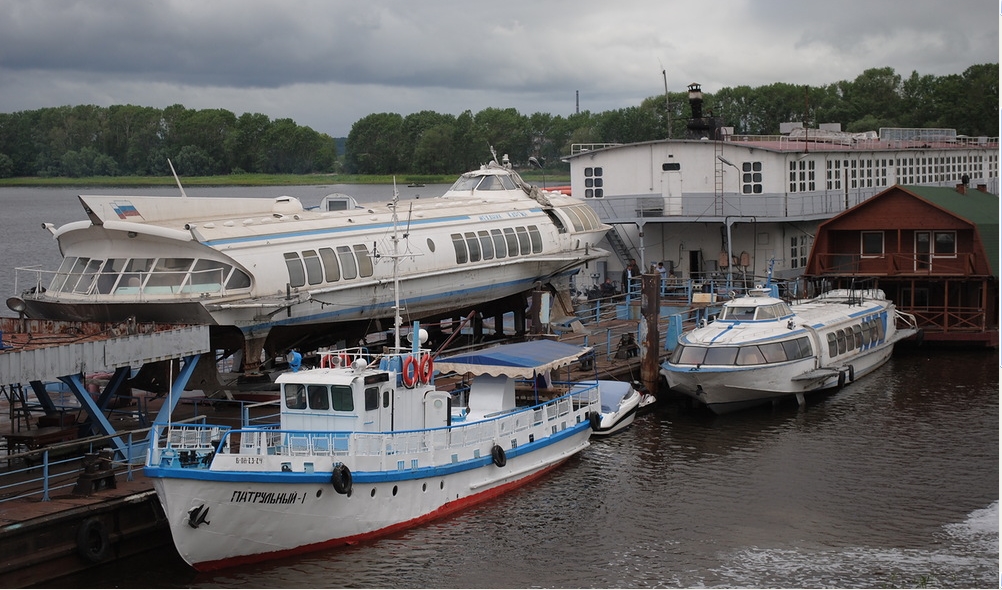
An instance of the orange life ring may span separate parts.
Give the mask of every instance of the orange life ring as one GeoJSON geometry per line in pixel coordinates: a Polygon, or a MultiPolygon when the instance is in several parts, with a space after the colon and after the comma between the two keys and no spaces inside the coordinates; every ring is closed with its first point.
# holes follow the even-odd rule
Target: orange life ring
{"type": "Polygon", "coordinates": [[[409,355],[404,359],[402,368],[401,377],[403,383],[406,387],[410,388],[414,387],[419,377],[419,371],[418,362],[414,357],[409,355]]]}
{"type": "Polygon", "coordinates": [[[322,353],[324,354],[321,354],[320,364],[320,368],[329,368],[329,357],[330,355],[326,353],[322,353]]]}
{"type": "Polygon", "coordinates": [[[427,354],[421,359],[420,366],[420,376],[422,383],[431,384],[434,370],[433,363],[433,357],[431,354],[427,354]]]}
{"type": "Polygon", "coordinates": [[[340,361],[342,366],[347,367],[351,365],[353,359],[349,354],[345,353],[341,353],[339,356],[340,361]]]}

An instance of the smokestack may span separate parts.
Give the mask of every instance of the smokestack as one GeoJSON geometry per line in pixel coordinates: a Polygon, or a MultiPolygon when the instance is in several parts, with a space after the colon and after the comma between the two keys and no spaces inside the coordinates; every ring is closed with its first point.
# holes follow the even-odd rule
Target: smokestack
{"type": "Polygon", "coordinates": [[[959,184],[957,185],[956,186],[956,191],[962,195],[966,195],[967,184],[959,184]]]}
{"type": "Polygon", "coordinates": [[[988,193],[987,185],[985,184],[978,184],[976,189],[984,193],[988,193]]]}

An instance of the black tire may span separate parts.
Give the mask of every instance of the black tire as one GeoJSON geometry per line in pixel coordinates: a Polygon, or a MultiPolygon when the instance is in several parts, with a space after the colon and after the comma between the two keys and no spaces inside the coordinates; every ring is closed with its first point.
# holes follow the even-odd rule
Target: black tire
{"type": "Polygon", "coordinates": [[[78,553],[85,559],[93,563],[103,562],[111,556],[111,550],[108,533],[102,521],[94,516],[84,520],[77,531],[77,545],[78,553]]]}
{"type": "Polygon", "coordinates": [[[848,365],[848,382],[851,383],[855,381],[854,368],[852,364],[848,365]]]}
{"type": "Polygon", "coordinates": [[[601,427],[601,415],[597,412],[591,412],[589,415],[589,422],[591,427],[593,431],[599,431],[601,427]]]}
{"type": "Polygon", "coordinates": [[[492,459],[493,463],[498,467],[504,467],[506,464],[506,454],[503,448],[498,445],[494,445],[491,451],[492,459]]]}
{"type": "Polygon", "coordinates": [[[350,494],[352,487],[352,475],[350,469],[342,463],[337,463],[332,470],[331,481],[334,488],[337,493],[344,495],[350,494]]]}

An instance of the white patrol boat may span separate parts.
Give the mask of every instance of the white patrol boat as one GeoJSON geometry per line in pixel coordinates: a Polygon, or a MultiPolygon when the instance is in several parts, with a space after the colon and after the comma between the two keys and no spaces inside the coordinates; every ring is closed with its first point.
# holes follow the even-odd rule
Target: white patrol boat
{"type": "Polygon", "coordinates": [[[540,402],[541,395],[516,395],[516,382],[573,363],[589,349],[558,342],[543,340],[488,348],[471,357],[435,360],[430,351],[416,348],[377,359],[360,349],[325,352],[320,368],[282,374],[277,380],[281,388],[280,424],[234,429],[206,424],[154,424],[145,473],[152,479],[180,556],[195,568],[204,571],[346,544],[383,535],[440,517],[501,494],[546,473],[588,446],[594,416],[600,409],[598,384],[594,381],[565,384],[556,396],[540,402]],[[477,375],[462,398],[436,388],[433,378],[437,369],[477,375]],[[517,398],[534,400],[520,406],[517,398]]]}
{"type": "Polygon", "coordinates": [[[884,364],[890,357],[896,342],[916,334],[915,318],[896,309],[880,290],[832,290],[817,298],[791,305],[776,297],[773,287],[753,289],[748,295],[726,302],[715,321],[682,334],[670,358],[662,364],[661,372],[672,390],[689,396],[719,414],[794,397],[803,405],[805,394],[840,387],[871,372],[884,364]]]}
{"type": "Polygon", "coordinates": [[[307,208],[296,197],[254,198],[187,197],[182,187],[180,197],[79,196],[88,219],[57,226],[44,224],[57,241],[64,260],[56,272],[19,269],[19,274],[30,273],[32,287],[21,293],[18,308],[26,317],[78,321],[125,321],[209,324],[213,349],[243,353],[243,370],[256,373],[263,349],[270,358],[294,348],[307,350],[354,339],[383,329],[378,323],[401,315],[412,320],[462,316],[472,309],[498,314],[513,310],[524,313],[526,293],[539,283],[567,293],[569,278],[589,261],[605,257],[607,252],[594,247],[609,229],[588,206],[574,198],[527,185],[504,158],[462,175],[444,195],[387,205],[359,204],[348,195],[330,195],[316,208],[307,208]],[[408,257],[400,262],[397,277],[385,261],[392,247],[395,213],[407,227],[402,241],[408,257]],[[394,311],[393,279],[398,277],[400,306],[394,311]]]}

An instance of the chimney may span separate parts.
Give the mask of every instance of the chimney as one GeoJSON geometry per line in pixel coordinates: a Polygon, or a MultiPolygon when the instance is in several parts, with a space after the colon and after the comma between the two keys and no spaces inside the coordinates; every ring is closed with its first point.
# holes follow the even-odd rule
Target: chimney
{"type": "Polygon", "coordinates": [[[987,185],[985,184],[978,184],[977,186],[977,190],[982,191],[980,192],[988,193],[987,185]]]}
{"type": "Polygon", "coordinates": [[[956,191],[962,195],[966,194],[967,185],[965,184],[957,184],[956,187],[956,191]]]}

